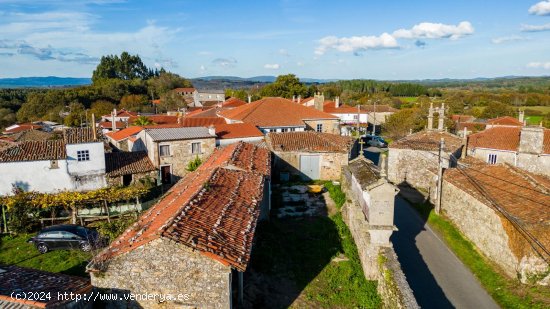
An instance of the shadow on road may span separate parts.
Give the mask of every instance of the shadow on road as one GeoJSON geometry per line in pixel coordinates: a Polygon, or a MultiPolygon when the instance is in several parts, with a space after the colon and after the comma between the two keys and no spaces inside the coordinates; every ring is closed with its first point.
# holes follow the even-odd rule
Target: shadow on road
{"type": "MultiPolygon", "coordinates": [[[[398,231],[393,233],[391,240],[404,273],[418,303],[421,308],[455,308],[448,299],[432,274],[421,253],[417,245],[416,237],[425,229],[426,218],[421,218],[403,199],[398,197],[395,206],[395,221],[398,231]]],[[[410,191],[415,189],[407,188],[408,194],[415,194],[410,191]]],[[[416,192],[418,197],[422,196],[421,192],[416,192]]],[[[402,186],[408,184],[400,184],[402,186]]]]}

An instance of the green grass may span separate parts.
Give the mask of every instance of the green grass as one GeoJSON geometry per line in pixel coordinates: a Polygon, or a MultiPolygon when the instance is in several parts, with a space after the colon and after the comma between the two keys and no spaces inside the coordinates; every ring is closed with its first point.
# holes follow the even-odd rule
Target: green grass
{"type": "MultiPolygon", "coordinates": [[[[256,234],[256,243],[252,252],[251,267],[252,271],[275,278],[283,277],[292,281],[296,288],[295,294],[290,296],[294,299],[300,294],[301,298],[297,306],[303,306],[321,308],[380,308],[381,300],[377,292],[377,282],[365,280],[358,252],[350,232],[343,221],[340,212],[330,217],[314,217],[290,219],[280,219],[272,218],[269,223],[263,223],[259,225],[256,234]],[[336,257],[340,257],[340,261],[332,261],[336,257]]],[[[338,208],[342,206],[346,198],[340,187],[328,182],[327,187],[338,208]]],[[[265,295],[265,303],[255,305],[260,306],[270,304],[270,299],[280,295],[265,295]]],[[[276,287],[270,286],[268,290],[276,290],[276,287]]],[[[273,199],[277,194],[274,190],[273,199]]]]}
{"type": "Polygon", "coordinates": [[[528,109],[535,110],[542,112],[543,114],[547,114],[550,113],[550,106],[526,106],[522,108],[524,109],[528,109]]]}
{"type": "Polygon", "coordinates": [[[538,125],[542,121],[543,117],[544,116],[526,116],[525,119],[529,125],[538,125]]]}
{"type": "Polygon", "coordinates": [[[26,242],[33,235],[29,234],[23,234],[15,236],[2,236],[0,239],[0,264],[7,265],[14,265],[24,267],[37,269],[52,272],[58,272],[80,276],[88,276],[85,272],[85,266],[91,257],[91,253],[86,253],[79,250],[62,250],[52,251],[45,254],[40,254],[37,250],[34,245],[26,242]]]}
{"type": "Polygon", "coordinates": [[[400,100],[405,103],[413,103],[417,101],[418,99],[418,97],[396,97],[400,100]]]}
{"type": "Polygon", "coordinates": [[[431,205],[427,203],[421,205],[417,204],[413,205],[423,218],[426,219],[432,229],[436,231],[459,258],[474,274],[478,279],[482,285],[499,305],[504,308],[550,308],[550,291],[547,287],[523,285],[516,279],[510,279],[498,271],[496,267],[477,251],[473,244],[464,237],[453,224],[444,218],[435,214],[431,205]]]}

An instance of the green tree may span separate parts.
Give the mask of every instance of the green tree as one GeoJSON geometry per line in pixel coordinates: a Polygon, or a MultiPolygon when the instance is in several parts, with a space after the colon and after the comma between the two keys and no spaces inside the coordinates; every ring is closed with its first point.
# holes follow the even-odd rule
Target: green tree
{"type": "Polygon", "coordinates": [[[151,119],[145,116],[140,116],[134,120],[133,124],[137,126],[140,126],[153,125],[154,123],[151,119]]]}
{"type": "Polygon", "coordinates": [[[131,55],[127,52],[122,52],[120,56],[114,55],[108,55],[102,57],[99,64],[93,72],[92,79],[93,83],[102,79],[119,79],[126,80],[139,79],[146,80],[158,74],[158,71],[153,71],[144,65],[139,55],[131,55]]]}
{"type": "Polygon", "coordinates": [[[160,100],[161,100],[159,106],[158,104],[159,111],[163,112],[172,111],[187,107],[187,103],[185,101],[183,97],[174,91],[170,91],[163,95],[160,100]]]}
{"type": "Polygon", "coordinates": [[[143,111],[143,108],[148,104],[148,100],[146,96],[144,95],[140,95],[130,94],[122,97],[121,102],[120,100],[119,108],[124,109],[131,111],[139,112],[143,111]]]}
{"type": "Polygon", "coordinates": [[[285,75],[281,75],[277,77],[276,81],[263,87],[260,92],[260,95],[264,97],[278,97],[291,98],[299,95],[303,97],[308,97],[314,95],[311,93],[309,93],[309,89],[293,74],[289,74],[285,75]]]}
{"type": "Polygon", "coordinates": [[[98,120],[102,115],[109,115],[116,107],[117,106],[109,101],[103,100],[99,100],[97,101],[96,101],[91,105],[90,114],[94,114],[98,120]]]}
{"type": "Polygon", "coordinates": [[[507,104],[495,101],[490,101],[487,105],[481,114],[482,119],[483,118],[495,118],[505,116],[512,116],[514,113],[513,109],[508,105],[507,104]]]}
{"type": "Polygon", "coordinates": [[[422,110],[418,108],[409,108],[400,110],[388,117],[386,121],[383,125],[383,129],[386,135],[394,139],[397,139],[405,136],[410,133],[411,128],[415,132],[419,131],[423,129],[426,123],[424,119],[422,110]]]}
{"type": "Polygon", "coordinates": [[[4,128],[11,125],[11,124],[15,123],[16,119],[16,116],[11,109],[5,108],[0,108],[0,128],[4,128]]]}
{"type": "Polygon", "coordinates": [[[68,109],[69,114],[64,118],[64,125],[67,126],[72,127],[76,127],[81,126],[84,121],[86,121],[85,109],[83,105],[82,104],[77,102],[72,102],[74,103],[69,104],[68,109]]]}
{"type": "Polygon", "coordinates": [[[148,93],[153,99],[157,99],[173,89],[182,87],[183,88],[189,87],[193,87],[192,83],[188,80],[182,77],[177,74],[169,72],[161,71],[159,76],[149,79],[147,84],[149,89],[148,93]]]}

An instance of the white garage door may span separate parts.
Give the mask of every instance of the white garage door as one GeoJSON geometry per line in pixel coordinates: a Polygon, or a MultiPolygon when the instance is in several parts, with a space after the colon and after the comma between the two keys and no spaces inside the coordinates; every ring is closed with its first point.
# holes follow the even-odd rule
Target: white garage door
{"type": "Polygon", "coordinates": [[[320,179],[320,156],[307,155],[304,155],[300,156],[300,170],[304,176],[305,179],[311,180],[315,180],[320,179]]]}

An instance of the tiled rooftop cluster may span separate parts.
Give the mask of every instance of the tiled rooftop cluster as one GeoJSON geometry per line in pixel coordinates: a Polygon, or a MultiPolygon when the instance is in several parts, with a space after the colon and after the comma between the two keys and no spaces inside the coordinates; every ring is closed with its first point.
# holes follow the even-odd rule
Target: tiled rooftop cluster
{"type": "Polygon", "coordinates": [[[70,144],[86,143],[101,142],[101,136],[100,132],[96,132],[95,136],[92,128],[68,128],[63,131],[63,136],[65,143],[70,144]]]}
{"type": "MultiPolygon", "coordinates": [[[[497,127],[492,127],[481,132],[470,135],[468,139],[468,148],[481,148],[517,151],[519,147],[522,127],[518,126],[495,126],[497,127]]],[[[550,154],[550,129],[544,129],[543,152],[545,154],[550,154]]]]}
{"type": "Polygon", "coordinates": [[[242,142],[215,151],[196,171],[189,174],[170,189],[164,198],[143,215],[140,219],[94,259],[93,267],[100,268],[101,262],[130,251],[160,237],[169,238],[178,243],[191,247],[208,256],[242,271],[246,269],[249,260],[256,224],[260,210],[260,203],[263,196],[264,176],[270,175],[270,152],[266,149],[242,142]]]}
{"type": "Polygon", "coordinates": [[[273,151],[294,151],[317,152],[335,152],[348,153],[353,142],[352,137],[341,136],[332,134],[309,131],[304,131],[302,132],[268,133],[267,137],[267,143],[272,147],[273,151]]]}

